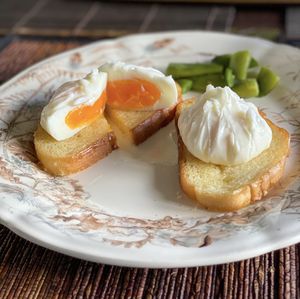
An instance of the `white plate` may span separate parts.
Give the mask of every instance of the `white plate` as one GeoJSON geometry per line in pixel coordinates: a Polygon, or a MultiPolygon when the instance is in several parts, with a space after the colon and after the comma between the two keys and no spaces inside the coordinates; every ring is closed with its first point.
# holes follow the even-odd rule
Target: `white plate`
{"type": "Polygon", "coordinates": [[[205,265],[230,262],[251,257],[299,242],[300,238],[300,176],[300,88],[300,53],[298,49],[253,38],[210,32],[168,32],[154,34],[136,35],[109,41],[102,41],[55,56],[26,70],[2,86],[0,92],[0,219],[3,224],[24,238],[51,249],[83,259],[111,264],[142,267],[172,267],[205,265]],[[122,60],[138,64],[156,67],[163,70],[169,62],[184,61],[205,61],[211,59],[213,55],[233,52],[247,48],[263,65],[269,65],[281,78],[280,86],[266,97],[253,100],[274,122],[288,130],[291,135],[291,150],[285,176],[280,183],[265,200],[235,213],[214,213],[205,211],[183,195],[179,187],[177,169],[177,152],[174,136],[174,124],[172,123],[139,147],[114,151],[110,156],[77,175],[64,178],[53,178],[37,168],[32,141],[32,134],[35,130],[41,109],[49,99],[54,89],[67,80],[77,78],[108,60],[122,60]]]}

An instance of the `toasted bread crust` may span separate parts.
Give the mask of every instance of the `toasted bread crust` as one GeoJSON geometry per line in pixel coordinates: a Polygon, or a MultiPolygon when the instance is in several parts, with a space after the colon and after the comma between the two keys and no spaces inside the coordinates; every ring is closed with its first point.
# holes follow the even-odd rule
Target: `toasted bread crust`
{"type": "MultiPolygon", "coordinates": [[[[288,153],[277,163],[263,174],[252,182],[250,182],[242,187],[228,194],[214,194],[204,193],[203,190],[197,190],[197,186],[193,185],[187,180],[184,169],[185,167],[188,150],[184,144],[180,136],[178,126],[177,127],[178,120],[182,107],[178,106],[175,119],[178,136],[178,149],[179,153],[178,157],[179,165],[179,178],[182,189],[187,196],[196,201],[209,210],[228,212],[237,210],[247,206],[256,201],[261,200],[280,179],[283,175],[288,153]]],[[[286,139],[289,139],[289,135],[286,130],[275,125],[269,120],[265,118],[265,119],[271,127],[275,127],[286,139]]]]}
{"type": "Polygon", "coordinates": [[[173,119],[176,111],[176,106],[174,106],[169,108],[155,111],[151,116],[141,123],[137,125],[133,130],[132,128],[132,136],[134,144],[138,145],[139,144],[143,142],[151,136],[161,128],[165,126],[170,123],[173,119]]]}
{"type": "MultiPolygon", "coordinates": [[[[48,152],[44,150],[39,144],[39,140],[35,138],[34,142],[37,156],[40,162],[41,167],[47,172],[55,176],[63,176],[75,173],[83,170],[105,157],[115,149],[117,148],[116,142],[116,138],[113,132],[111,131],[105,135],[91,144],[86,145],[82,150],[71,155],[60,157],[53,156],[48,152]]],[[[43,130],[40,126],[37,130],[43,130]]]]}

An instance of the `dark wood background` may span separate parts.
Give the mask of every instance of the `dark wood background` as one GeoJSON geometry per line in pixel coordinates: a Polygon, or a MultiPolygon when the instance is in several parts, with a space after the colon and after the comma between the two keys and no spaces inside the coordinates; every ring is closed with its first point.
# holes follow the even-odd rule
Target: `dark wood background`
{"type": "Polygon", "coordinates": [[[183,29],[197,29],[226,31],[250,35],[256,35],[289,43],[299,39],[300,31],[300,7],[296,5],[289,6],[285,5],[286,1],[277,1],[283,4],[273,5],[245,5],[245,1],[240,0],[239,5],[201,4],[184,2],[167,4],[163,1],[148,1],[144,3],[139,3],[124,1],[90,1],[68,0],[0,0],[0,35],[42,36],[55,37],[76,37],[97,38],[110,37],[135,32],[142,32],[183,29]]]}

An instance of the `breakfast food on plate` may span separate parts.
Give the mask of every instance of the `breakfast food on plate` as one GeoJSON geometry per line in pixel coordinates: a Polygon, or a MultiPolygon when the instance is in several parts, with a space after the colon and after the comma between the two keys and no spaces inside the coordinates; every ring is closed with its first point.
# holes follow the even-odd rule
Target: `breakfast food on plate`
{"type": "MultiPolygon", "coordinates": [[[[37,155],[44,169],[51,174],[61,176],[70,174],[83,170],[104,157],[117,148],[116,136],[113,130],[117,128],[135,145],[141,143],[172,120],[176,111],[176,122],[178,131],[180,182],[185,193],[209,209],[227,211],[236,210],[262,198],[268,191],[282,176],[289,149],[289,134],[283,129],[279,128],[258,111],[255,105],[246,102],[228,87],[214,87],[210,84],[200,99],[181,102],[181,89],[171,76],[167,76],[152,68],[131,65],[120,62],[104,64],[82,79],[68,82],[59,87],[42,111],[40,123],[34,135],[34,143],[37,155]]],[[[214,62],[210,64],[179,65],[175,64],[169,65],[168,72],[173,74],[185,92],[191,88],[201,91],[208,78],[222,86],[225,81],[238,93],[244,95],[256,95],[259,87],[263,95],[269,92],[278,80],[277,76],[266,68],[261,68],[256,79],[247,77],[248,67],[258,63],[246,53],[238,52],[234,54],[216,57],[214,62]],[[187,77],[190,71],[194,77],[187,77]]]]}
{"type": "Polygon", "coordinates": [[[217,56],[210,62],[206,63],[173,63],[169,64],[166,73],[173,76],[175,78],[182,88],[183,93],[192,90],[200,92],[204,92],[208,84],[221,87],[228,86],[232,88],[238,95],[244,98],[247,98],[267,95],[271,90],[275,88],[279,81],[279,77],[272,71],[268,68],[264,67],[260,67],[258,61],[251,56],[248,50],[239,51],[232,54],[228,54],[217,56]]]}
{"type": "Polygon", "coordinates": [[[223,211],[233,211],[244,207],[266,195],[270,188],[277,183],[283,174],[286,160],[289,152],[289,135],[287,131],[278,127],[266,118],[264,114],[260,113],[254,104],[246,102],[228,87],[214,87],[210,84],[200,99],[184,101],[177,106],[176,117],[178,136],[179,158],[179,169],[180,181],[183,191],[190,197],[209,209],[223,211]]]}
{"type": "Polygon", "coordinates": [[[34,143],[37,155],[44,169],[51,174],[61,176],[77,172],[86,168],[107,155],[116,147],[116,138],[110,126],[103,115],[106,101],[106,94],[107,74],[95,70],[81,80],[71,81],[64,84],[57,89],[47,106],[44,107],[41,116],[40,124],[34,135],[34,143]]]}
{"type": "Polygon", "coordinates": [[[168,124],[174,118],[176,105],[180,99],[180,92],[175,82],[171,76],[166,76],[159,71],[152,68],[137,66],[120,62],[114,63],[107,63],[101,66],[99,70],[108,74],[107,91],[107,104],[105,113],[109,121],[121,131],[133,143],[137,145],[144,141],[162,127],[168,124]]]}
{"type": "Polygon", "coordinates": [[[57,89],[47,106],[42,111],[40,123],[34,137],[34,142],[37,155],[45,170],[54,175],[67,175],[84,169],[104,157],[117,147],[115,134],[106,119],[113,125],[120,129],[132,143],[137,144],[142,142],[162,127],[166,125],[174,118],[176,106],[181,96],[180,89],[170,75],[167,77],[162,73],[154,69],[126,64],[121,62],[103,64],[99,69],[87,75],[84,79],[67,82],[57,89]]]}

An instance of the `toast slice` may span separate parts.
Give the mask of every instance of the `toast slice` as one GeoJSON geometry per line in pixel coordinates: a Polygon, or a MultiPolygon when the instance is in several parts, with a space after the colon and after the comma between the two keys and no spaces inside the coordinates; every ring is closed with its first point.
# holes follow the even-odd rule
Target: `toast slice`
{"type": "Polygon", "coordinates": [[[51,136],[39,125],[34,135],[34,143],[37,155],[45,171],[56,176],[63,176],[78,172],[88,167],[109,154],[113,150],[117,148],[115,136],[110,126],[103,115],[72,137],[62,141],[57,141],[51,136]]]}
{"type": "Polygon", "coordinates": [[[108,120],[112,126],[116,126],[125,136],[131,143],[137,145],[143,142],[156,132],[161,128],[167,125],[175,117],[176,105],[169,108],[153,111],[128,111],[116,109],[106,106],[105,114],[108,120]]]}
{"type": "MultiPolygon", "coordinates": [[[[203,206],[211,210],[222,211],[233,211],[245,207],[254,202],[262,199],[268,192],[279,180],[283,176],[286,159],[289,153],[289,133],[284,129],[278,127],[264,116],[272,131],[272,141],[270,147],[264,151],[260,155],[245,163],[232,166],[217,165],[210,163],[206,163],[193,156],[187,149],[181,138],[177,126],[179,157],[179,171],[180,183],[183,190],[189,197],[197,201],[203,206]]],[[[176,127],[178,118],[182,110],[192,104],[194,100],[189,100],[178,105],[176,113],[176,127]]]]}

